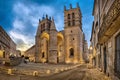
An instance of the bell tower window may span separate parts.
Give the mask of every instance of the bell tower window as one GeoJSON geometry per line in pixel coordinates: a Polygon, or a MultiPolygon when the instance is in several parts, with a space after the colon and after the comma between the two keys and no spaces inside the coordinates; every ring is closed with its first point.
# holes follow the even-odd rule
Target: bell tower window
{"type": "Polygon", "coordinates": [[[68,21],[68,26],[70,26],[70,21],[68,21]]]}
{"type": "Polygon", "coordinates": [[[43,30],[43,25],[41,23],[41,34],[43,30]]]}
{"type": "Polygon", "coordinates": [[[72,23],[73,26],[75,26],[75,20],[73,20],[72,23]]]}
{"type": "Polygon", "coordinates": [[[48,23],[48,30],[50,30],[50,23],[48,23]]]}
{"type": "Polygon", "coordinates": [[[70,19],[70,14],[68,14],[68,19],[70,19]]]}
{"type": "Polygon", "coordinates": [[[41,34],[44,30],[45,32],[45,23],[41,24],[41,34]]]}
{"type": "Polygon", "coordinates": [[[75,18],[75,16],[73,12],[72,14],[72,18],[75,18]]]}
{"type": "Polygon", "coordinates": [[[43,31],[45,31],[45,22],[43,25],[43,31]]]}

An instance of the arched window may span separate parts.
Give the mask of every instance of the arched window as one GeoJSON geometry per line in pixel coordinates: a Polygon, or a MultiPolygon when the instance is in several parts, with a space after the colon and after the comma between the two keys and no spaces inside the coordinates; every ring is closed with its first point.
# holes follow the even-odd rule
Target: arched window
{"type": "Polygon", "coordinates": [[[76,25],[75,24],[75,20],[72,21],[72,26],[76,25]]]}
{"type": "Polygon", "coordinates": [[[43,30],[43,25],[41,23],[41,34],[43,30]]]}
{"type": "Polygon", "coordinates": [[[70,57],[73,57],[74,55],[74,49],[72,48],[69,49],[70,57]]]}
{"type": "Polygon", "coordinates": [[[41,27],[42,29],[42,25],[41,23],[41,27]]]}
{"type": "Polygon", "coordinates": [[[45,29],[45,22],[43,25],[43,32],[45,29]]]}
{"type": "Polygon", "coordinates": [[[68,14],[68,19],[70,19],[70,14],[68,14]]]}
{"type": "Polygon", "coordinates": [[[0,44],[0,46],[0,51],[2,48],[0,44]]]}
{"type": "Polygon", "coordinates": [[[48,30],[50,30],[50,23],[48,23],[48,30]]]}
{"type": "Polygon", "coordinates": [[[75,16],[73,12],[72,14],[72,18],[75,18],[75,16]]]}
{"type": "Polygon", "coordinates": [[[45,53],[43,52],[42,54],[42,58],[44,58],[45,57],[45,53]]]}
{"type": "Polygon", "coordinates": [[[68,26],[70,26],[70,21],[68,21],[68,26]]]}

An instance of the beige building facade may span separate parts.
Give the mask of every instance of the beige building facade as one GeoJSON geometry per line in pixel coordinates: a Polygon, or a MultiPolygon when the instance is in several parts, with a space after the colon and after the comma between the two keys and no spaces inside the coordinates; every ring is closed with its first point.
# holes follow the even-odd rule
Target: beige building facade
{"type": "Polygon", "coordinates": [[[86,40],[84,40],[84,44],[83,51],[84,52],[83,59],[86,61],[84,62],[88,62],[89,51],[88,48],[88,44],[86,40]]]}
{"type": "Polygon", "coordinates": [[[1,25],[0,28],[0,59],[9,59],[10,54],[11,55],[15,55],[16,53],[16,45],[12,39],[10,37],[5,31],[2,27],[1,25]]]}
{"type": "Polygon", "coordinates": [[[66,7],[64,7],[64,30],[61,31],[57,31],[56,28],[55,23],[53,17],[52,19],[46,15],[46,17],[43,17],[42,20],[39,20],[39,23],[35,39],[35,62],[39,62],[46,63],[44,62],[51,63],[82,63],[84,62],[83,57],[84,53],[83,49],[84,45],[84,41],[85,41],[82,29],[82,15],[78,3],[76,8],[72,8],[72,6],[70,3],[70,9],[66,9],[66,7]]]}
{"type": "Polygon", "coordinates": [[[94,7],[93,12],[94,20],[92,28],[91,44],[92,48],[93,56],[92,60],[93,58],[93,63],[95,67],[96,67],[102,71],[107,75],[116,80],[120,80],[117,78],[120,78],[120,0],[94,0],[94,7]]]}
{"type": "Polygon", "coordinates": [[[29,58],[29,60],[33,62],[35,62],[35,45],[34,45],[26,51],[24,52],[24,56],[30,57],[29,58]]]}

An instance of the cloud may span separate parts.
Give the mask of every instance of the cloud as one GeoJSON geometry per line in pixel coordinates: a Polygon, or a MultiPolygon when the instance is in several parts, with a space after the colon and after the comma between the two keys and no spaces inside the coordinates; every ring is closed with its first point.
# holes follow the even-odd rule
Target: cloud
{"type": "Polygon", "coordinates": [[[56,28],[59,32],[60,31],[64,29],[64,16],[61,14],[56,14],[59,15],[55,17],[55,22],[56,28]]]}
{"type": "MultiPolygon", "coordinates": [[[[17,2],[13,7],[13,11],[15,16],[14,20],[12,24],[13,28],[9,31],[9,33],[12,38],[17,44],[17,49],[24,51],[26,50],[34,44],[35,44],[35,35],[37,28],[39,19],[41,19],[43,15],[43,14],[47,14],[47,12],[50,16],[54,16],[55,15],[55,11],[53,7],[44,5],[43,5],[27,4],[27,5],[21,2],[17,2]]],[[[60,26],[61,22],[59,21],[56,23],[60,24],[57,26],[60,26]]]]}
{"type": "Polygon", "coordinates": [[[52,17],[53,16],[55,20],[55,24],[58,31],[63,30],[64,26],[64,13],[63,6],[66,5],[68,7],[67,5],[70,3],[74,3],[73,6],[73,7],[76,6],[76,2],[79,2],[82,11],[83,21],[83,31],[85,32],[85,36],[86,35],[90,34],[86,38],[88,42],[90,37],[91,32],[92,20],[91,13],[89,13],[93,10],[91,10],[91,6],[89,6],[90,1],[94,1],[92,0],[88,0],[88,2],[84,0],[78,1],[80,0],[53,0],[55,1],[51,0],[50,1],[46,0],[30,0],[28,1],[24,0],[20,0],[22,1],[18,1],[14,2],[12,9],[14,16],[12,19],[12,28],[9,32],[10,35],[17,44],[17,49],[23,50],[24,51],[28,49],[30,47],[35,44],[35,37],[38,25],[39,19],[42,19],[43,15],[45,16],[47,14],[52,17]],[[87,5],[85,5],[83,4],[85,1],[87,5]]]}
{"type": "Polygon", "coordinates": [[[9,32],[9,33],[11,37],[17,44],[17,49],[24,51],[34,44],[34,38],[30,37],[32,36],[27,36],[27,35],[20,33],[22,32],[16,32],[19,30],[14,29],[9,32]],[[23,48],[23,46],[24,46],[24,47],[23,48]]]}
{"type": "Polygon", "coordinates": [[[21,21],[17,19],[13,22],[13,27],[16,29],[23,30],[24,28],[24,23],[21,21]]]}

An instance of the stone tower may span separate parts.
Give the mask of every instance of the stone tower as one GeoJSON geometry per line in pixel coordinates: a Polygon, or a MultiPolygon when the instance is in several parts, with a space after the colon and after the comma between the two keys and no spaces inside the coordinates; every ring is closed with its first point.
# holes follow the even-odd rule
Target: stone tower
{"type": "Polygon", "coordinates": [[[49,60],[48,58],[49,62],[50,63],[57,63],[57,31],[55,27],[54,19],[52,17],[52,20],[50,28],[50,36],[49,49],[49,60]]]}
{"type": "Polygon", "coordinates": [[[68,63],[82,63],[83,61],[83,56],[82,58],[83,50],[83,39],[82,24],[82,16],[79,5],[78,4],[77,2],[77,6],[76,8],[72,8],[72,6],[70,3],[70,9],[66,9],[66,7],[64,7],[64,26],[65,24],[64,28],[65,46],[65,62],[68,63]]]}
{"type": "Polygon", "coordinates": [[[36,37],[35,41],[36,39],[35,43],[36,41],[35,45],[36,43],[35,48],[35,62],[42,62],[42,63],[46,62],[53,63],[57,63],[57,31],[55,27],[55,24],[53,18],[52,21],[50,17],[49,19],[47,14],[45,18],[44,15],[41,21],[39,19],[39,23],[36,35],[36,37]]]}

